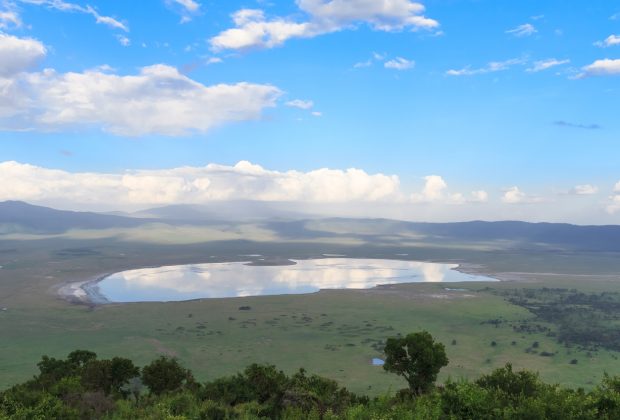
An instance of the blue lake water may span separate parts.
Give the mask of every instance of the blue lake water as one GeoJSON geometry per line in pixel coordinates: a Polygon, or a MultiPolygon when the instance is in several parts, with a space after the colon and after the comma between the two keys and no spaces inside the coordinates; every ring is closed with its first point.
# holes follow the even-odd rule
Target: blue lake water
{"type": "Polygon", "coordinates": [[[256,266],[241,262],[212,263],[158,267],[124,271],[110,275],[98,283],[98,293],[110,302],[173,301],[178,301],[202,298],[218,298],[269,295],[313,293],[321,289],[365,289],[385,284],[429,282],[496,281],[489,277],[467,274],[454,270],[459,265],[410,261],[370,259],[326,258],[310,260],[297,260],[294,265],[278,266],[256,266]]]}

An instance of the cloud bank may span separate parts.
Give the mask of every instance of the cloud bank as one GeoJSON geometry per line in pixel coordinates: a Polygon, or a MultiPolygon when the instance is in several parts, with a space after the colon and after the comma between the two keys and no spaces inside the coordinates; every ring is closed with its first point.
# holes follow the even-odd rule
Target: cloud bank
{"type": "Polygon", "coordinates": [[[93,173],[74,173],[8,161],[0,163],[0,176],[3,180],[0,190],[0,200],[21,200],[39,202],[59,200],[79,204],[116,203],[120,206],[135,205],[141,206],[186,203],[202,204],[214,201],[237,200],[319,202],[334,203],[357,201],[371,201],[396,200],[399,196],[399,178],[393,175],[369,174],[360,169],[334,170],[325,168],[307,172],[291,171],[283,172],[268,170],[246,161],[242,161],[233,166],[212,164],[202,167],[183,167],[164,170],[145,170],[129,171],[119,174],[93,173]]]}
{"type": "Polygon", "coordinates": [[[577,185],[561,195],[555,192],[544,195],[527,194],[516,186],[504,190],[501,195],[493,197],[484,190],[461,192],[452,190],[441,175],[431,175],[421,178],[422,186],[403,186],[399,176],[381,173],[370,173],[358,168],[340,169],[321,168],[304,172],[296,170],[280,171],[267,169],[247,161],[241,161],[234,165],[209,164],[204,166],[149,170],[128,170],[117,173],[71,172],[12,161],[0,162],[0,200],[18,200],[76,210],[136,210],[172,204],[205,204],[238,200],[278,203],[280,207],[299,210],[319,215],[354,217],[383,217],[422,221],[497,220],[515,219],[535,221],[558,221],[584,223],[613,223],[620,211],[620,180],[605,201],[597,186],[587,184],[577,185]],[[417,191],[410,194],[410,187],[417,191]]]}

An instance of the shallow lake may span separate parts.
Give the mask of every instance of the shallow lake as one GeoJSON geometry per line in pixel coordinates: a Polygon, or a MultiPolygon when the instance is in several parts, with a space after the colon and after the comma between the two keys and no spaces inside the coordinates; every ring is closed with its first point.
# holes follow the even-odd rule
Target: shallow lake
{"type": "Polygon", "coordinates": [[[257,266],[242,262],[212,263],[158,267],[124,271],[107,276],[98,283],[97,292],[108,301],[116,302],[167,301],[178,301],[202,298],[217,298],[268,295],[313,293],[321,289],[365,289],[384,284],[431,282],[496,281],[489,277],[467,274],[454,270],[459,265],[410,261],[369,259],[325,258],[309,260],[297,260],[294,265],[272,266],[257,266]]]}

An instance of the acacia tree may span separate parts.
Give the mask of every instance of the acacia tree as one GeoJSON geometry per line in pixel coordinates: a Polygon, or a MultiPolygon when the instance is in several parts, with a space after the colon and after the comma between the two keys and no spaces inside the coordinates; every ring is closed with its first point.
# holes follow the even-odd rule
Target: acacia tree
{"type": "Polygon", "coordinates": [[[446,355],[445,348],[442,343],[435,342],[432,336],[426,331],[416,332],[403,337],[388,338],[386,344],[384,351],[386,357],[384,368],[386,371],[391,372],[403,377],[407,382],[411,391],[418,395],[422,394],[428,391],[434,383],[441,368],[448,364],[448,359],[446,355]]]}

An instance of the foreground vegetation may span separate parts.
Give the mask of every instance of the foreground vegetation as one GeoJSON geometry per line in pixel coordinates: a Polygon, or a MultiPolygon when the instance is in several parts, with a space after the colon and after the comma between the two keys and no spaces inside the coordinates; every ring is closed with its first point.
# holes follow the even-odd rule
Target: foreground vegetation
{"type": "Polygon", "coordinates": [[[272,365],[252,364],[241,373],[203,383],[197,382],[191,372],[180,365],[176,359],[162,356],[140,369],[127,358],[98,359],[95,353],[82,350],[72,351],[65,360],[44,356],[38,364],[39,373],[34,378],[0,393],[0,419],[287,419],[564,419],[620,419],[620,377],[605,376],[601,383],[589,392],[545,383],[532,371],[514,371],[510,363],[476,380],[449,380],[440,388],[434,385],[439,369],[448,363],[443,344],[435,342],[427,331],[387,340],[385,370],[404,377],[409,387],[393,394],[371,398],[354,394],[333,380],[307,373],[303,368],[289,376],[272,365]]]}

